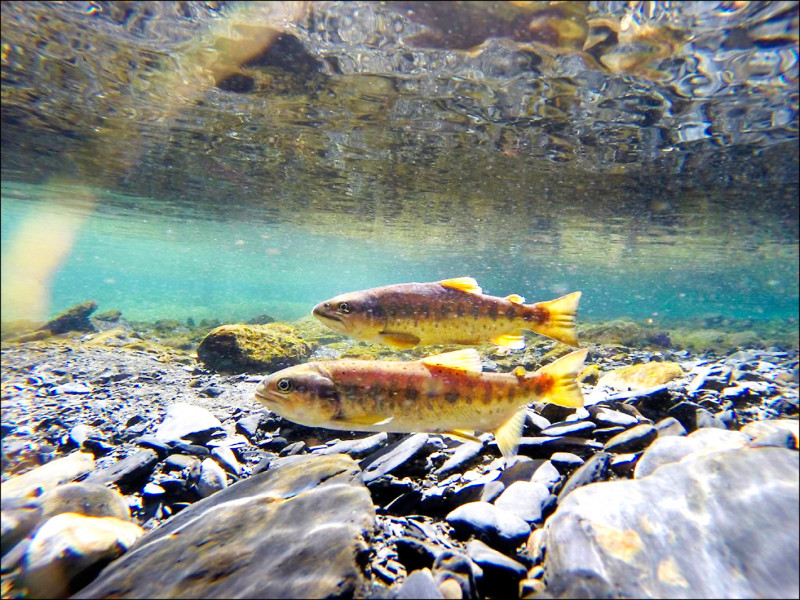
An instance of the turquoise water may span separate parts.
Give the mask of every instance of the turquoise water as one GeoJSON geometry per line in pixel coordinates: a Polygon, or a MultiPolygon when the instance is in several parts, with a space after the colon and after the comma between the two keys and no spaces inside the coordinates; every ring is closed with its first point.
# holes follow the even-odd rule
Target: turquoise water
{"type": "MultiPolygon", "coordinates": [[[[44,282],[47,318],[87,298],[99,301],[99,311],[120,309],[129,320],[192,319],[246,320],[265,313],[284,320],[307,315],[314,304],[337,293],[392,283],[472,276],[492,295],[518,293],[535,302],[581,289],[581,320],[631,319],[664,323],[710,317],[796,323],[798,318],[798,65],[796,4],[651,3],[646,7],[602,2],[520,7],[502,3],[453,6],[462,13],[445,33],[426,11],[410,11],[405,3],[317,3],[279,23],[273,13],[277,4],[142,3],[125,10],[92,4],[3,4],[2,250],[6,290],[40,250],[46,255],[63,224],[73,237],[44,282]],[[232,49],[234,68],[203,67],[207,48],[224,48],[241,18],[276,33],[245,58],[232,49]],[[549,30],[511,24],[539,18],[546,7],[549,30]],[[27,238],[34,249],[20,260],[11,249],[27,238]]],[[[252,42],[237,33],[235,50],[252,42]]],[[[4,320],[11,314],[4,295],[4,320]]]]}
{"type": "MultiPolygon", "coordinates": [[[[141,210],[141,199],[136,212],[89,212],[72,249],[51,282],[51,315],[89,298],[98,301],[100,310],[119,309],[131,320],[180,319],[246,320],[265,313],[281,319],[293,319],[308,314],[315,303],[342,292],[402,281],[430,281],[467,274],[476,278],[488,294],[522,293],[530,301],[546,300],[574,290],[582,290],[581,315],[594,320],[625,317],[663,322],[718,315],[733,319],[797,319],[797,258],[790,243],[768,245],[768,252],[743,264],[724,260],[725,240],[709,238],[705,247],[694,244],[690,237],[666,240],[657,230],[634,245],[623,242],[624,223],[606,224],[615,229],[601,236],[580,229],[559,231],[573,241],[558,243],[532,228],[530,237],[542,239],[535,247],[510,238],[507,243],[476,248],[463,240],[456,224],[428,240],[391,234],[409,225],[388,220],[381,227],[386,234],[363,233],[359,238],[316,233],[296,224],[262,222],[256,217],[244,221],[162,216],[141,210]],[[680,244],[693,244],[696,255],[687,254],[680,244]]],[[[3,254],[22,217],[42,216],[41,204],[26,199],[43,191],[27,183],[3,186],[2,223],[3,254]]],[[[484,228],[494,230],[499,224],[493,223],[484,228]]]]}

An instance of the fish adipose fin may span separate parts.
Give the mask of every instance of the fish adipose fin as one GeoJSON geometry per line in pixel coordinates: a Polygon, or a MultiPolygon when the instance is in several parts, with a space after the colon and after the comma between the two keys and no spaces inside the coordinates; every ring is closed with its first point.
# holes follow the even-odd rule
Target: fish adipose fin
{"type": "Polygon", "coordinates": [[[474,431],[468,430],[464,430],[456,429],[441,433],[461,441],[467,441],[471,442],[484,443],[479,438],[474,435],[474,431]]]}
{"type": "Polygon", "coordinates": [[[517,304],[524,304],[525,300],[525,298],[518,294],[511,294],[507,296],[504,299],[510,302],[517,304]]]}
{"type": "Polygon", "coordinates": [[[577,377],[584,364],[588,352],[586,348],[571,353],[538,370],[532,377],[536,377],[543,381],[549,382],[549,386],[539,401],[551,403],[570,408],[578,408],[584,405],[583,397],[580,386],[577,381],[577,377]]]}
{"type": "Polygon", "coordinates": [[[525,341],[524,336],[521,332],[517,334],[506,334],[495,337],[490,340],[498,346],[514,350],[525,349],[525,341]]]}
{"type": "Polygon", "coordinates": [[[460,290],[468,293],[477,294],[481,294],[483,293],[482,289],[474,278],[470,277],[461,277],[459,278],[455,278],[438,281],[437,283],[442,286],[460,290]]]}
{"type": "Polygon", "coordinates": [[[379,337],[383,343],[401,349],[409,349],[419,344],[420,338],[412,334],[397,332],[380,332],[379,337]]]}
{"type": "Polygon", "coordinates": [[[522,432],[526,416],[527,408],[525,407],[518,411],[506,422],[495,431],[495,436],[496,442],[504,458],[508,459],[514,456],[516,452],[522,432]]]}
{"type": "Polygon", "coordinates": [[[547,315],[546,320],[532,328],[533,331],[572,346],[578,347],[577,335],[575,328],[575,319],[581,294],[582,292],[578,291],[547,302],[541,302],[530,305],[547,315]]]}
{"type": "Polygon", "coordinates": [[[430,367],[442,367],[476,373],[482,372],[482,366],[479,352],[473,348],[469,348],[426,357],[422,359],[423,364],[430,367]]]}

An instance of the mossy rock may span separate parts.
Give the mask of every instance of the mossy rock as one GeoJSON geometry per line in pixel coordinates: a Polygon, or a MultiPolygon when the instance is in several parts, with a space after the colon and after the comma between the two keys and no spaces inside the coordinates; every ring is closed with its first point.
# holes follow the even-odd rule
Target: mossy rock
{"type": "Polygon", "coordinates": [[[579,338],[583,346],[589,343],[604,344],[620,344],[626,346],[639,346],[645,343],[651,334],[642,326],[630,320],[623,319],[619,319],[604,323],[589,324],[579,327],[579,338]]]}
{"type": "Polygon", "coordinates": [[[311,315],[307,315],[296,320],[291,324],[299,334],[305,339],[324,344],[353,340],[353,338],[339,333],[328,327],[311,315]]]}
{"type": "Polygon", "coordinates": [[[201,342],[197,350],[198,359],[207,366],[217,371],[238,372],[270,373],[301,362],[309,358],[313,350],[312,344],[299,336],[297,330],[284,324],[272,323],[263,325],[231,324],[218,327],[209,332],[201,342]]]}
{"type": "Polygon", "coordinates": [[[584,367],[579,373],[577,377],[578,382],[592,385],[596,384],[598,380],[600,375],[600,371],[598,365],[594,364],[589,364],[584,367]]]}
{"type": "Polygon", "coordinates": [[[621,390],[629,389],[634,390],[646,389],[667,383],[673,380],[684,376],[686,372],[675,362],[650,362],[641,364],[632,365],[616,369],[602,376],[597,382],[598,386],[607,386],[621,390]]]}

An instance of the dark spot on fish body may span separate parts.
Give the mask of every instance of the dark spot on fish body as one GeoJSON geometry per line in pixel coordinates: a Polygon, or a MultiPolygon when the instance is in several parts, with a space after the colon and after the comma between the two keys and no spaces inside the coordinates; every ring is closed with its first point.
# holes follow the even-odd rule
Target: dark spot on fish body
{"type": "Polygon", "coordinates": [[[456,313],[458,317],[463,317],[466,311],[466,310],[463,304],[459,303],[458,303],[456,307],[456,313]]]}
{"type": "Polygon", "coordinates": [[[404,393],[407,400],[414,401],[418,400],[419,393],[417,389],[413,387],[406,387],[404,393]]]}
{"type": "Polygon", "coordinates": [[[509,403],[513,403],[516,394],[516,390],[515,386],[509,386],[508,388],[507,395],[507,399],[509,403]]]}
{"type": "Polygon", "coordinates": [[[516,308],[513,306],[511,306],[505,310],[505,314],[506,318],[510,319],[510,320],[515,318],[516,316],[516,308]]]}
{"type": "Polygon", "coordinates": [[[418,314],[420,314],[421,318],[425,319],[426,320],[430,318],[430,305],[426,302],[424,302],[420,307],[418,314]]]}
{"type": "Polygon", "coordinates": [[[480,313],[480,309],[479,305],[475,304],[474,304],[472,308],[472,312],[473,318],[477,319],[479,317],[480,313]]]}
{"type": "Polygon", "coordinates": [[[539,374],[535,379],[534,387],[534,391],[539,398],[549,392],[552,388],[554,384],[554,379],[551,375],[545,374],[539,374]]]}
{"type": "Polygon", "coordinates": [[[449,390],[445,395],[445,400],[451,404],[455,404],[460,398],[460,393],[456,390],[449,390]]]}
{"type": "Polygon", "coordinates": [[[550,316],[548,309],[537,306],[534,306],[529,313],[536,322],[540,324],[544,323],[548,321],[550,316]]]}
{"type": "Polygon", "coordinates": [[[447,302],[440,304],[440,310],[439,308],[440,315],[440,319],[446,319],[449,317],[450,313],[450,309],[449,304],[447,302]]]}
{"type": "Polygon", "coordinates": [[[487,313],[488,315],[493,321],[497,319],[498,315],[498,308],[495,304],[491,304],[488,309],[487,313]]]}
{"type": "Polygon", "coordinates": [[[485,382],[483,386],[483,396],[481,400],[484,405],[487,405],[491,403],[493,394],[492,386],[489,382],[485,382]]]}

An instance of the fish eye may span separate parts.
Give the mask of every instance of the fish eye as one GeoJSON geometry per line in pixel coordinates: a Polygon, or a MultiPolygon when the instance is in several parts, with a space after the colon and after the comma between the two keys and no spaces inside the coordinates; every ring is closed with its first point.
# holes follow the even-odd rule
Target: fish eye
{"type": "Polygon", "coordinates": [[[347,302],[343,302],[338,305],[338,310],[343,313],[349,313],[351,309],[349,304],[347,302]]]}
{"type": "Polygon", "coordinates": [[[290,392],[293,386],[291,379],[286,378],[278,380],[276,386],[279,391],[285,393],[290,392]]]}

